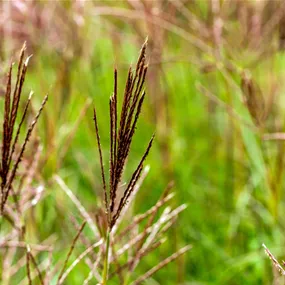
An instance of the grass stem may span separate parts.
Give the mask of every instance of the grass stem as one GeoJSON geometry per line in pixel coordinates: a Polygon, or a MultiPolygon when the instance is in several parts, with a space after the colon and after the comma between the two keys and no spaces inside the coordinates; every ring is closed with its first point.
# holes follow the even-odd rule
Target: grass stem
{"type": "Polygon", "coordinates": [[[107,230],[106,239],[106,251],[104,263],[103,276],[102,285],[106,285],[108,280],[109,263],[109,256],[110,240],[110,229],[108,226],[107,230]]]}

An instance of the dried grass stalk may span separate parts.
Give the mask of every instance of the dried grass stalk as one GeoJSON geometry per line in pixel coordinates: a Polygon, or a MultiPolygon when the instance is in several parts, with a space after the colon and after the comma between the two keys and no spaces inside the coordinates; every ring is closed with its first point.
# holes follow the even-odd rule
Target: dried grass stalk
{"type": "Polygon", "coordinates": [[[136,285],[140,284],[148,278],[171,262],[177,259],[177,258],[191,249],[191,247],[192,246],[188,245],[179,250],[175,253],[170,256],[164,260],[148,271],[143,275],[133,282],[132,281],[131,285],[136,285]]]}
{"type": "Polygon", "coordinates": [[[27,254],[31,255],[30,256],[30,259],[34,266],[36,270],[37,274],[39,278],[40,284],[43,285],[44,285],[44,283],[42,275],[40,270],[34,257],[31,252],[30,250],[27,254]]]}
{"type": "Polygon", "coordinates": [[[26,259],[26,264],[27,274],[29,285],[32,285],[31,273],[30,268],[30,251],[29,246],[27,246],[26,259]]]}
{"type": "Polygon", "coordinates": [[[58,284],[63,284],[64,280],[66,279],[69,274],[81,260],[85,257],[97,247],[101,245],[103,242],[103,240],[99,240],[99,241],[95,243],[90,246],[82,253],[78,256],[75,260],[67,269],[63,274],[61,278],[60,279],[60,283],[58,284]]]}
{"type": "Polygon", "coordinates": [[[285,275],[285,271],[283,267],[282,267],[278,261],[265,245],[266,244],[261,245],[264,247],[265,251],[265,252],[268,256],[272,262],[275,268],[277,268],[277,269],[281,275],[285,275]]]}
{"type": "Polygon", "coordinates": [[[67,267],[67,264],[75,247],[76,243],[86,224],[86,221],[84,221],[73,240],[70,248],[66,258],[64,262],[64,264],[60,272],[58,279],[57,285],[59,285],[63,283],[64,279],[63,279],[66,267],[67,267]]]}

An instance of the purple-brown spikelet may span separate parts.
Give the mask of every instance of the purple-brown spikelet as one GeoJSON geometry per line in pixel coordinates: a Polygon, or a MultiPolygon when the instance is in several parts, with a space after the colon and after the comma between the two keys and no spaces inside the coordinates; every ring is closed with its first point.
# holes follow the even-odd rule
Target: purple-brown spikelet
{"type": "Polygon", "coordinates": [[[118,203],[117,200],[117,192],[121,179],[137,124],[141,111],[145,95],[143,88],[147,71],[146,58],[146,54],[147,40],[142,47],[137,63],[135,71],[130,68],[128,73],[121,110],[119,125],[119,130],[118,127],[118,113],[117,106],[118,102],[117,98],[118,94],[117,79],[117,70],[114,71],[114,90],[109,102],[110,118],[110,153],[109,176],[109,190],[107,191],[104,173],[103,161],[99,134],[96,113],[94,109],[94,117],[97,141],[99,150],[102,177],[105,200],[106,211],[108,215],[109,227],[112,228],[119,217],[121,212],[128,200],[141,174],[143,168],[143,164],[148,154],[152,144],[154,136],[151,139],[145,151],[124,192],[122,197],[118,203]]]}
{"type": "Polygon", "coordinates": [[[255,81],[245,72],[244,71],[241,75],[242,78],[241,83],[241,89],[243,93],[245,104],[253,120],[257,127],[259,127],[263,125],[264,121],[266,118],[265,105],[264,98],[263,98],[261,90],[255,81]]]}
{"type": "Polygon", "coordinates": [[[46,95],[37,114],[29,126],[23,143],[18,154],[14,160],[15,151],[23,123],[25,119],[30,104],[31,96],[31,92],[26,104],[19,124],[17,128],[15,136],[13,136],[17,118],[19,111],[19,105],[21,98],[24,83],[30,57],[29,57],[24,61],[26,46],[26,44],[24,44],[20,54],[20,57],[18,65],[17,77],[13,93],[12,91],[12,69],[13,65],[11,64],[8,72],[6,89],[4,107],[4,113],[2,137],[1,169],[0,173],[1,179],[1,200],[0,215],[2,215],[10,192],[11,191],[13,182],[16,176],[17,169],[23,157],[27,143],[31,136],[33,130],[48,98],[46,95]]]}

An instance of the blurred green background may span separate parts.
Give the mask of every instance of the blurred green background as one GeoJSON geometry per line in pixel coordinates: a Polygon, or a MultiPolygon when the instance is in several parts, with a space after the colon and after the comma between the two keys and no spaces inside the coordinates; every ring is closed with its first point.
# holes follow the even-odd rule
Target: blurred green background
{"type": "MultiPolygon", "coordinates": [[[[25,97],[30,89],[34,90],[34,106],[40,103],[45,94],[49,92],[49,101],[37,128],[44,146],[40,177],[49,192],[46,198],[37,208],[35,216],[28,227],[28,233],[42,240],[55,233],[63,247],[70,238],[68,211],[72,213],[74,207],[57,185],[51,182],[54,174],[59,174],[91,213],[100,205],[102,193],[99,160],[92,116],[92,106],[96,105],[103,148],[107,164],[109,140],[108,101],[113,89],[113,68],[118,67],[119,95],[122,97],[129,63],[135,64],[140,47],[147,35],[149,42],[148,51],[149,69],[146,86],[147,95],[126,170],[129,175],[136,166],[152,134],[156,132],[156,140],[147,161],[150,171],[136,199],[134,209],[136,213],[143,212],[153,205],[169,181],[174,180],[176,195],[173,204],[187,203],[187,208],[170,231],[168,240],[158,253],[146,258],[138,268],[137,275],[146,271],[160,260],[186,244],[194,245],[192,250],[156,274],[145,284],[283,284],[262,249],[262,242],[281,260],[285,256],[284,183],[284,128],[285,6],[283,1],[228,1],[184,0],[164,1],[131,0],[121,1],[2,1],[1,41],[0,45],[1,73],[4,77],[11,58],[16,58],[23,41],[27,41],[28,52],[33,54],[25,86],[25,97]],[[243,84],[248,81],[248,90],[243,84]]],[[[67,284],[80,284],[80,275],[72,273],[67,284]]]]}

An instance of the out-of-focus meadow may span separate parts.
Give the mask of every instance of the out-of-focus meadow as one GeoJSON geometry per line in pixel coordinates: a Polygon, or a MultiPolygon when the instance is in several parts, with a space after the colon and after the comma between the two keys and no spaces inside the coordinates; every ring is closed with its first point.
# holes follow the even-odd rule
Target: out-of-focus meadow
{"type": "MultiPolygon", "coordinates": [[[[93,104],[97,110],[103,153],[108,165],[109,129],[109,98],[113,91],[113,69],[118,68],[119,101],[121,102],[129,64],[135,64],[140,47],[147,36],[149,69],[146,81],[146,100],[134,139],[126,171],[128,177],[136,166],[152,134],[156,133],[154,145],[147,159],[150,170],[136,198],[132,211],[136,213],[144,212],[152,206],[170,181],[175,181],[175,197],[171,203],[175,206],[185,203],[189,206],[180,215],[175,225],[169,231],[167,240],[158,251],[144,258],[133,275],[138,276],[186,244],[192,244],[192,249],[147,280],[144,284],[283,284],[262,249],[262,242],[280,259],[285,257],[284,180],[284,125],[285,105],[284,101],[285,59],[285,6],[283,1],[240,1],[236,0],[218,1],[186,0],[162,1],[1,1],[1,18],[0,23],[1,91],[2,95],[10,60],[16,60],[22,45],[26,40],[28,53],[32,54],[23,95],[26,99],[30,90],[34,91],[32,108],[38,107],[45,94],[49,93],[49,100],[38,124],[36,133],[43,147],[36,180],[44,186],[45,197],[26,218],[26,231],[31,241],[41,241],[52,237],[57,247],[54,259],[60,259],[75,233],[70,219],[71,215],[78,216],[78,210],[54,180],[55,175],[59,175],[92,216],[103,202],[99,160],[93,118],[93,104]]],[[[78,272],[89,274],[83,262],[69,276],[66,284],[82,284],[82,278],[78,272]]],[[[34,151],[30,145],[28,152],[34,151]]]]}

